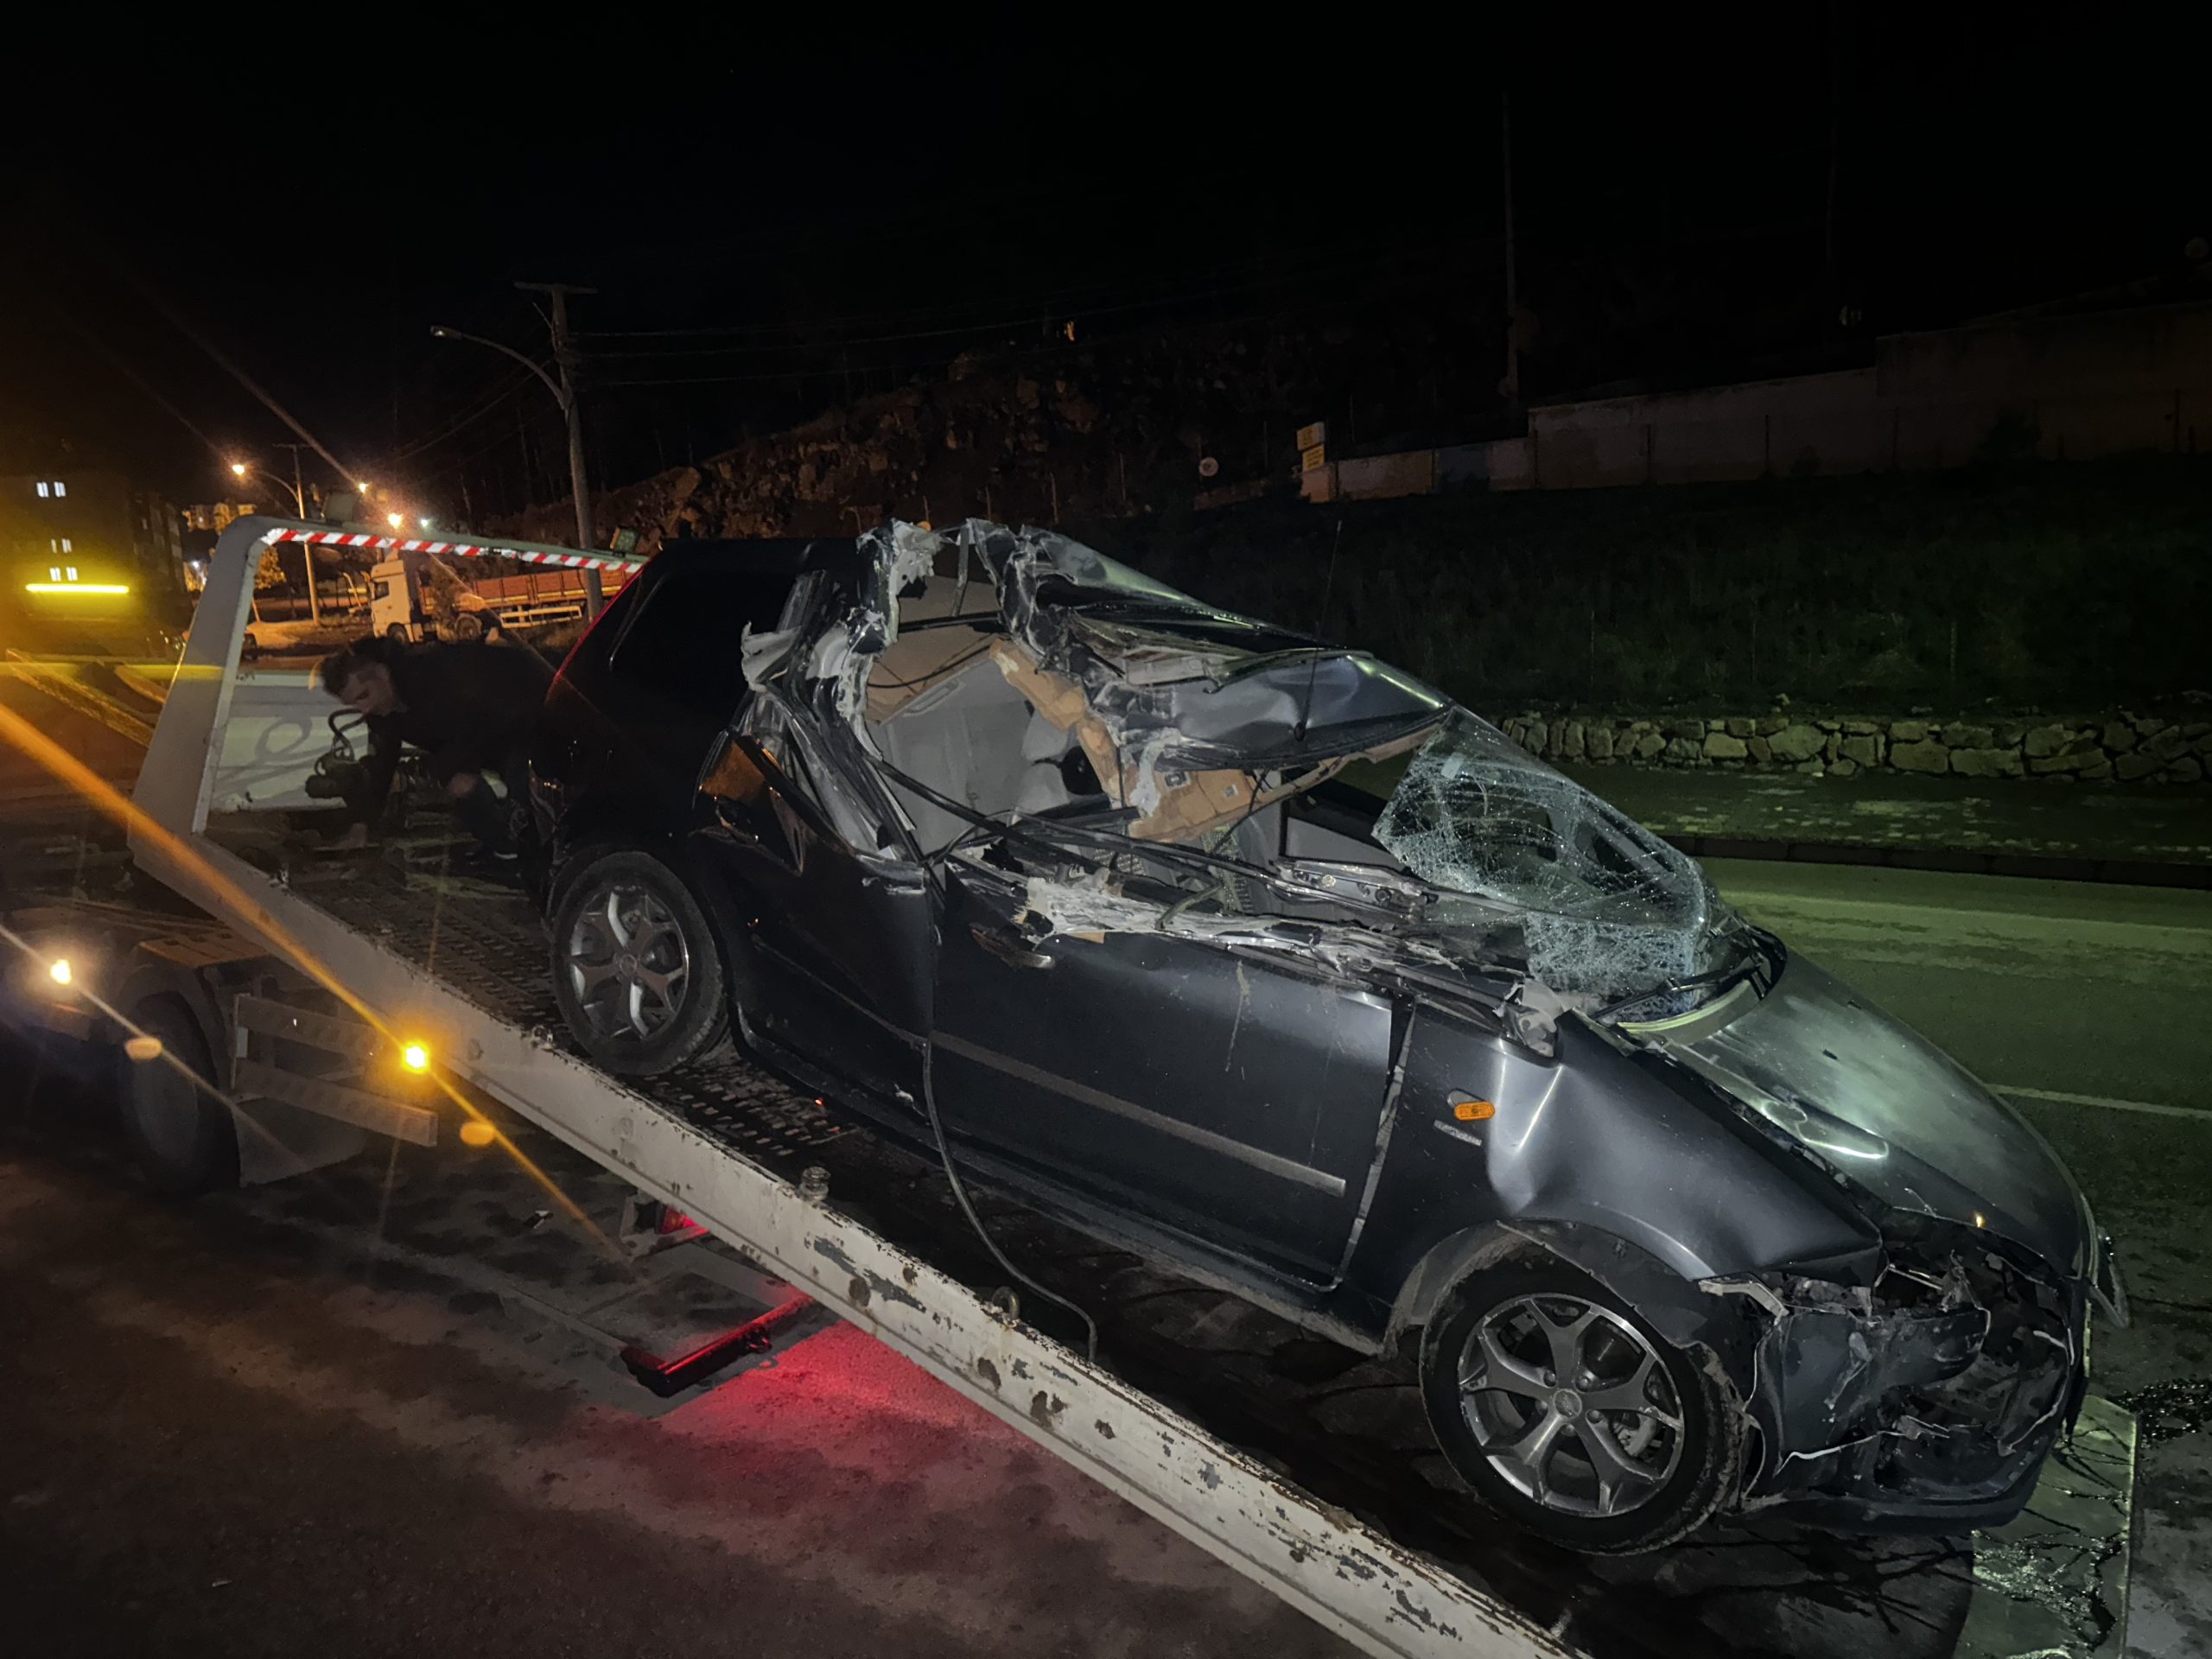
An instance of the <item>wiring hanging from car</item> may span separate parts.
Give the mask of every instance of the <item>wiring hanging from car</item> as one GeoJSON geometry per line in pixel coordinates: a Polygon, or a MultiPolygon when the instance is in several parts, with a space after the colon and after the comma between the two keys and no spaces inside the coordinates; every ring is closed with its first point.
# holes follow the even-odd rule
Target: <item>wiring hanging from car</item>
{"type": "Polygon", "coordinates": [[[1082,1321],[1086,1330],[1085,1360],[1095,1366],[1097,1360],[1098,1329],[1095,1318],[1077,1303],[1044,1287],[1015,1266],[991,1236],[972,1205],[958,1173],[948,1136],[945,1133],[934,1096],[933,1077],[934,1041],[925,1038],[924,1044],[922,1077],[924,1103],[930,1124],[952,1193],[960,1209],[994,1259],[1014,1279],[1046,1300],[1068,1310],[1082,1321]]]}

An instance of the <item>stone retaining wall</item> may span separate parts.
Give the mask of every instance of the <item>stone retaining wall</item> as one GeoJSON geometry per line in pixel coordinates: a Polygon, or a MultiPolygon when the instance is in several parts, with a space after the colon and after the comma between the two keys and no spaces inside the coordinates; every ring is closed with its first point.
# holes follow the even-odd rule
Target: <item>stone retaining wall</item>
{"type": "Polygon", "coordinates": [[[1810,716],[1777,711],[1760,715],[1631,717],[1596,715],[1549,715],[1532,711],[1500,719],[1501,728],[1529,753],[1554,760],[1773,770],[1842,776],[1870,772],[1989,779],[2039,779],[2058,783],[2106,781],[2200,784],[2212,766],[2212,721],[2143,715],[2030,720],[1896,718],[1867,715],[1810,716]]]}

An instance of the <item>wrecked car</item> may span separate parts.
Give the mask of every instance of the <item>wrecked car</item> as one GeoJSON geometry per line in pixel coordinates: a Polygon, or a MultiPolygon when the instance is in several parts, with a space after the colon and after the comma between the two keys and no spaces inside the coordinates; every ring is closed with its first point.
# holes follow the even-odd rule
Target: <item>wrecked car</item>
{"type": "Polygon", "coordinates": [[[1452,1468],[1489,1503],[1531,1530],[1579,1550],[1637,1551],[1680,1538],[1715,1513],[1786,1503],[1840,1526],[1961,1530],[2016,1514],[2082,1401],[2090,1306],[2125,1317],[2112,1250],[2073,1179],[2031,1129],[1941,1052],[1721,902],[1698,865],[1436,691],[1370,656],[1206,606],[1055,533],[971,523],[943,533],[901,524],[852,541],[671,549],[623,594],[565,664],[550,700],[532,790],[555,861],[546,894],[557,996],[575,1042],[612,1072],[648,1077],[732,1040],[861,1119],[1094,1234],[1130,1244],[1358,1350],[1416,1353],[1429,1421],[1452,1468]]]}

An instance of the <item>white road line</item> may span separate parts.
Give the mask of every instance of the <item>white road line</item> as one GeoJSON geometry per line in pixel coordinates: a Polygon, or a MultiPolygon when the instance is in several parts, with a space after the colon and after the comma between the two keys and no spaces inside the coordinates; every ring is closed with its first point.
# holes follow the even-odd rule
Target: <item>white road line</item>
{"type": "Polygon", "coordinates": [[[1992,1091],[2011,1097],[2212,1122],[2212,1110],[2010,1085],[1991,1084],[1992,1091]]]}

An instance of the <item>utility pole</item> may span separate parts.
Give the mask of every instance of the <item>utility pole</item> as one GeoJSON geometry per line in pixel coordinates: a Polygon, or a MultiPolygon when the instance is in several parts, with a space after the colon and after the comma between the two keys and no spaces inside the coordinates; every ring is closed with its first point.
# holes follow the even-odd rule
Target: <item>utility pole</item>
{"type": "MultiPolygon", "coordinates": [[[[569,334],[566,300],[570,294],[594,294],[595,289],[568,284],[517,283],[518,289],[544,293],[551,299],[549,318],[558,378],[533,359],[502,343],[441,326],[431,327],[432,337],[459,339],[486,346],[524,365],[553,395],[566,420],[578,548],[587,552],[596,551],[579,402],[579,361],[569,334]]],[[[596,567],[585,568],[586,618],[595,619],[604,607],[602,581],[596,567]]]]}
{"type": "MultiPolygon", "coordinates": [[[[559,376],[559,399],[566,422],[578,546],[587,551],[596,550],[579,397],[579,364],[569,332],[567,299],[570,294],[588,295],[597,292],[591,288],[550,283],[516,283],[517,288],[549,296],[551,340],[559,376]]],[[[586,568],[586,616],[596,619],[604,604],[601,575],[596,568],[586,568]]]]}
{"type": "MultiPolygon", "coordinates": [[[[308,446],[296,441],[277,444],[290,450],[293,461],[293,486],[297,518],[306,520],[305,500],[300,451],[308,446]]],[[[302,541],[301,546],[310,608],[311,623],[320,623],[320,614],[312,544],[302,541]]]]}
{"type": "Polygon", "coordinates": [[[1520,387],[1516,257],[1510,140],[1510,92],[1501,92],[1501,139],[1503,180],[1504,277],[1506,325],[1504,369],[1500,388],[1510,411],[1518,414],[1521,402],[1520,387]]]}

